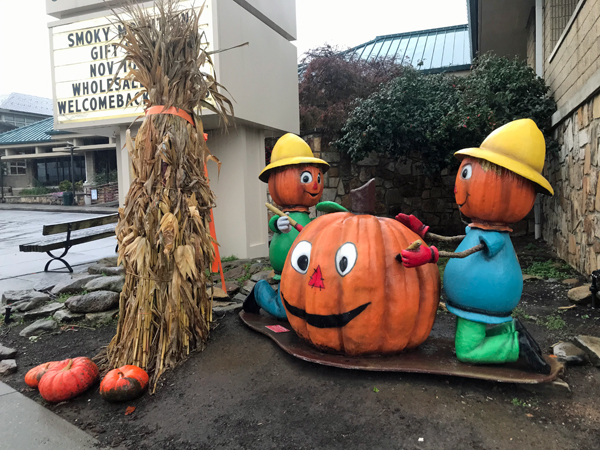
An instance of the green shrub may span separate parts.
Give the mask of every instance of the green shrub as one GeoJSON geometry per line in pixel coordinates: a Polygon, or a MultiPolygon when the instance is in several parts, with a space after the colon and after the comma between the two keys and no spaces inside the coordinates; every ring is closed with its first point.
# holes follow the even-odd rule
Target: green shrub
{"type": "Polygon", "coordinates": [[[401,76],[382,86],[380,90],[363,101],[357,102],[342,130],[342,137],[334,143],[341,150],[345,151],[355,160],[361,160],[372,151],[400,157],[404,157],[414,152],[422,159],[426,171],[432,174],[455,163],[453,153],[460,149],[479,145],[487,135],[497,128],[513,120],[531,117],[545,134],[550,148],[555,150],[558,146],[550,137],[550,117],[557,107],[548,94],[549,90],[543,79],[536,76],[534,70],[520,61],[489,55],[485,55],[474,62],[471,74],[465,78],[445,74],[425,75],[415,70],[405,69],[401,76]]]}
{"type": "Polygon", "coordinates": [[[72,183],[68,180],[64,180],[59,183],[59,191],[65,192],[66,191],[71,191],[72,189],[72,183]]]}
{"type": "Polygon", "coordinates": [[[20,195],[43,195],[48,194],[52,191],[51,190],[45,187],[36,187],[32,188],[24,189],[20,191],[20,195]]]}

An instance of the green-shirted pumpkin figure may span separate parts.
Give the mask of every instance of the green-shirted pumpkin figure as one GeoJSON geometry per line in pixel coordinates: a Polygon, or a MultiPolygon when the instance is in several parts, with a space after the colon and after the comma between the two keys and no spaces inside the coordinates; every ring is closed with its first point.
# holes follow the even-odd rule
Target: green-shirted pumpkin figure
{"type": "MultiPolygon", "coordinates": [[[[289,133],[279,139],[273,149],[270,164],[266,166],[260,174],[259,179],[268,184],[270,194],[274,202],[286,213],[301,226],[305,226],[312,220],[309,216],[309,207],[317,205],[317,210],[329,212],[348,210],[333,202],[319,202],[324,190],[324,175],[330,167],[326,161],[315,157],[308,144],[297,135],[289,133]]],[[[287,255],[299,232],[291,226],[288,216],[274,215],[269,222],[269,227],[274,233],[270,246],[269,253],[270,262],[275,272],[275,279],[280,279],[287,255]]],[[[274,291],[266,280],[261,280],[256,285],[244,303],[244,310],[257,313],[261,307],[270,314],[283,320],[287,317],[278,291],[274,291]]]]}

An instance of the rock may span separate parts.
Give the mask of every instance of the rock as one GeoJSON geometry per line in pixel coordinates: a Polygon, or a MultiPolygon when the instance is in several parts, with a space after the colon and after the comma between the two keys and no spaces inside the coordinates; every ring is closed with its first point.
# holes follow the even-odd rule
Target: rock
{"type": "Polygon", "coordinates": [[[224,273],[225,280],[226,279],[236,279],[246,275],[246,270],[244,266],[243,265],[231,269],[224,273]]]}
{"type": "Polygon", "coordinates": [[[261,271],[265,265],[266,264],[259,263],[255,263],[251,265],[248,271],[248,273],[252,275],[261,271]]]}
{"type": "Polygon", "coordinates": [[[92,280],[88,282],[85,286],[85,290],[90,292],[102,290],[111,291],[120,293],[122,291],[125,279],[125,277],[120,275],[114,276],[103,276],[92,280]]]}
{"type": "Polygon", "coordinates": [[[591,298],[592,296],[591,292],[589,288],[590,284],[585,285],[581,286],[570,289],[567,294],[570,301],[579,304],[586,304],[591,302],[591,298]]]}
{"type": "Polygon", "coordinates": [[[30,301],[25,301],[14,303],[12,305],[12,312],[23,312],[32,310],[38,308],[44,304],[50,298],[37,297],[39,298],[34,299],[30,301]]]}
{"type": "Polygon", "coordinates": [[[42,303],[49,300],[51,298],[48,294],[31,289],[27,290],[13,291],[5,291],[2,296],[2,300],[1,301],[2,305],[9,305],[22,302],[35,302],[42,303]]]}
{"type": "MultiPolygon", "coordinates": [[[[214,299],[229,299],[228,295],[224,290],[220,288],[215,286],[212,290],[212,295],[214,299]]],[[[207,293],[210,298],[211,294],[211,288],[207,288],[207,293]]]]}
{"type": "Polygon", "coordinates": [[[97,262],[96,264],[100,265],[111,266],[116,267],[118,262],[118,256],[113,256],[115,257],[110,257],[104,258],[98,261],[97,262]]]}
{"type": "Polygon", "coordinates": [[[77,293],[83,291],[86,284],[90,281],[97,278],[102,275],[81,275],[70,279],[72,280],[67,280],[58,284],[52,289],[51,293],[57,296],[64,293],[77,293]]]}
{"type": "Polygon", "coordinates": [[[556,278],[549,278],[545,280],[543,280],[547,283],[554,283],[558,282],[558,279],[556,278]]]}
{"type": "Polygon", "coordinates": [[[246,298],[246,295],[239,293],[235,295],[232,300],[239,303],[243,303],[246,298]]]}
{"type": "Polygon", "coordinates": [[[96,291],[83,295],[75,296],[70,298],[64,303],[71,312],[82,313],[90,313],[106,311],[111,309],[118,305],[119,301],[119,294],[111,291],[96,291]]]}
{"type": "Polygon", "coordinates": [[[589,357],[591,362],[596,366],[600,366],[600,338],[592,336],[580,335],[575,338],[584,348],[587,353],[589,357]]]}
{"type": "Polygon", "coordinates": [[[34,287],[35,291],[45,292],[49,292],[54,288],[58,281],[59,280],[52,279],[54,280],[43,280],[37,283],[34,287]]]}
{"type": "Polygon", "coordinates": [[[576,284],[580,281],[578,279],[574,278],[570,278],[562,281],[563,284],[567,285],[571,285],[571,286],[576,284]]]}
{"type": "Polygon", "coordinates": [[[60,310],[56,311],[53,317],[57,322],[62,323],[71,322],[82,318],[85,315],[78,313],[74,313],[65,308],[60,310]]]}
{"type": "Polygon", "coordinates": [[[119,313],[119,309],[115,309],[111,310],[102,312],[92,313],[85,314],[85,319],[90,322],[92,322],[99,325],[103,324],[107,324],[111,322],[119,313]]]}
{"type": "Polygon", "coordinates": [[[7,359],[0,362],[0,375],[5,376],[5,375],[9,375],[16,372],[17,371],[17,367],[16,360],[12,359],[7,359]]]}
{"type": "Polygon", "coordinates": [[[570,364],[577,364],[575,365],[583,364],[588,360],[584,351],[575,345],[569,342],[561,342],[553,346],[553,354],[562,362],[570,364]]]}
{"type": "Polygon", "coordinates": [[[213,302],[213,312],[226,312],[235,310],[241,308],[242,306],[240,303],[236,302],[213,302]]]}
{"type": "Polygon", "coordinates": [[[523,281],[534,280],[540,280],[541,278],[537,276],[525,274],[523,274],[523,281]]]}
{"type": "Polygon", "coordinates": [[[10,359],[15,357],[17,353],[16,349],[9,348],[4,346],[0,344],[0,360],[10,359]]]}
{"type": "Polygon", "coordinates": [[[242,293],[246,295],[248,295],[252,290],[256,284],[257,283],[251,280],[246,280],[243,285],[240,291],[242,293]]]}
{"type": "Polygon", "coordinates": [[[109,276],[124,275],[124,266],[110,266],[99,264],[93,264],[88,267],[88,274],[105,275],[109,276]]]}
{"type": "Polygon", "coordinates": [[[31,310],[24,313],[23,320],[32,320],[51,316],[59,310],[64,308],[65,304],[58,302],[54,302],[36,309],[31,310]]]}
{"type": "MultiPolygon", "coordinates": [[[[240,289],[240,285],[237,282],[233,281],[227,281],[226,284],[226,290],[227,294],[231,297],[235,295],[240,289]]],[[[214,286],[218,288],[222,289],[222,283],[219,283],[214,286]]]]}
{"type": "Polygon", "coordinates": [[[230,269],[239,267],[249,263],[252,263],[252,260],[248,259],[236,259],[238,260],[224,262],[222,263],[222,267],[224,271],[230,270],[230,269]]]}
{"type": "Polygon", "coordinates": [[[262,271],[252,275],[251,280],[252,281],[257,282],[261,280],[267,280],[270,276],[271,272],[269,271],[262,271]]]}
{"type": "Polygon", "coordinates": [[[58,326],[54,320],[40,319],[23,329],[19,334],[20,336],[25,337],[38,336],[44,333],[54,331],[58,326]]]}

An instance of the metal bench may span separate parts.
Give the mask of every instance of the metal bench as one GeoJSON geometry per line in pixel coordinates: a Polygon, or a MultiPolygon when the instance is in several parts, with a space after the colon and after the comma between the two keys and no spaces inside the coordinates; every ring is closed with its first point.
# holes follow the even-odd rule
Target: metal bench
{"type": "Polygon", "coordinates": [[[51,258],[45,266],[44,271],[47,272],[51,262],[57,260],[63,263],[70,273],[74,272],[72,268],[64,258],[67,254],[70,248],[76,245],[94,241],[108,237],[115,236],[115,228],[118,221],[118,213],[82,220],[50,225],[44,225],[42,233],[45,236],[66,233],[66,236],[58,236],[19,246],[20,252],[46,252],[51,258]],[[58,256],[53,255],[51,250],[64,249],[63,253],[58,256]]]}

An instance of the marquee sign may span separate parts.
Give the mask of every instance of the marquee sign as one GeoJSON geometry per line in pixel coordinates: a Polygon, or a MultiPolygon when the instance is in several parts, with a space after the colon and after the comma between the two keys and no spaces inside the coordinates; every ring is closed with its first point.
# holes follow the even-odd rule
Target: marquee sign
{"type": "MultiPolygon", "coordinates": [[[[143,111],[143,96],[133,100],[143,88],[139,83],[124,79],[131,67],[119,67],[125,52],[117,45],[120,41],[119,34],[123,32],[122,26],[118,26],[114,17],[106,16],[53,27],[51,34],[51,49],[53,56],[53,69],[55,116],[58,124],[64,124],[97,120],[139,116],[143,111]]],[[[202,13],[200,29],[205,32],[208,43],[214,42],[212,20],[212,0],[207,0],[202,13]]],[[[199,2],[183,1],[182,6],[200,10],[199,2]]],[[[185,8],[181,14],[186,14],[185,8]]]]}

